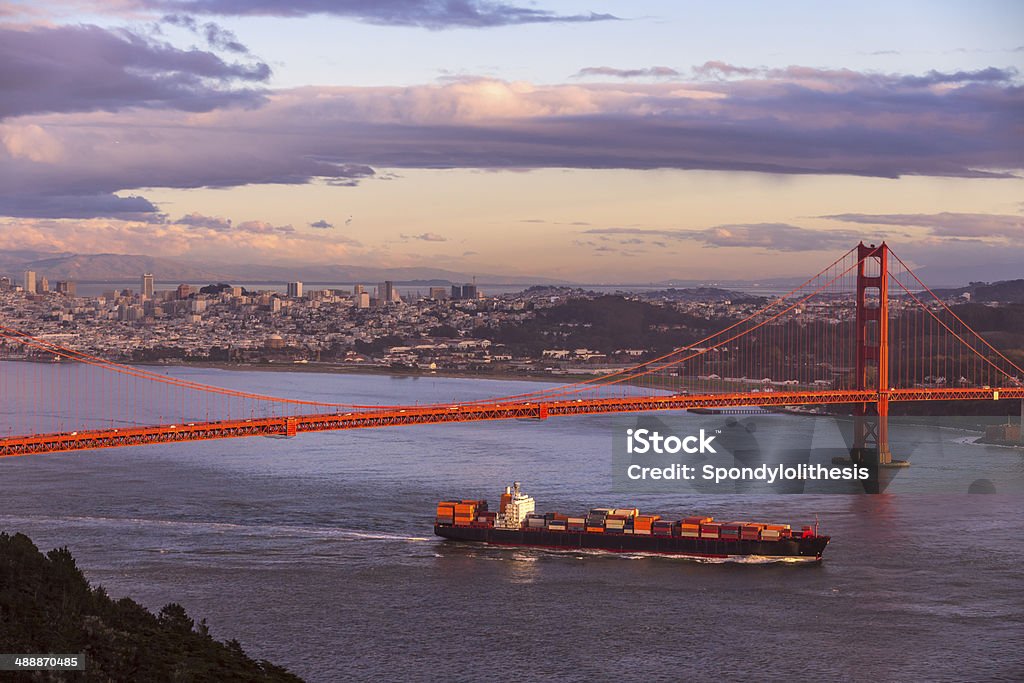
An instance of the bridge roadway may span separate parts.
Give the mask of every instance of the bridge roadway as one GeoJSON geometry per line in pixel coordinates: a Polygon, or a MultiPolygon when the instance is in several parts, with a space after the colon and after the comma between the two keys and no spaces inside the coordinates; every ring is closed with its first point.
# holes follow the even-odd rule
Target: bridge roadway
{"type": "MultiPolygon", "coordinates": [[[[784,406],[876,402],[880,396],[875,390],[828,390],[824,391],[790,391],[757,393],[685,394],[594,399],[563,399],[538,402],[477,403],[445,405],[391,407],[342,413],[318,414],[123,428],[115,428],[0,438],[0,457],[253,436],[293,436],[298,433],[333,430],[510,419],[543,419],[547,417],[745,406],[784,406]]],[[[894,389],[887,392],[889,401],[1024,399],[1024,387],[987,388],[930,388],[894,389]]]]}

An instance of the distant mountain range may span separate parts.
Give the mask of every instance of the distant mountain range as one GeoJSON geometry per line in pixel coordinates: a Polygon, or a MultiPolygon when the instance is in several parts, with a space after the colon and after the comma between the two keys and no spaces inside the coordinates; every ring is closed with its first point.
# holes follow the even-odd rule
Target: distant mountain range
{"type": "MultiPolygon", "coordinates": [[[[20,282],[23,271],[33,270],[52,281],[73,280],[80,282],[135,283],[142,273],[153,273],[163,284],[180,282],[281,283],[296,280],[311,283],[357,283],[372,284],[385,280],[408,285],[441,285],[470,282],[475,277],[480,284],[529,285],[574,285],[580,283],[539,276],[516,276],[491,273],[469,273],[429,267],[386,268],[354,265],[297,264],[293,265],[204,263],[143,255],[54,253],[31,250],[10,250],[0,253],[0,275],[6,274],[20,282]]],[[[917,270],[922,279],[932,287],[957,288],[973,281],[1003,281],[1024,277],[1024,268],[1017,262],[955,269],[921,267],[917,270]]],[[[650,283],[615,283],[624,286],[644,286],[660,289],[714,286],[732,290],[741,289],[748,291],[786,289],[803,281],[803,277],[777,277],[756,280],[686,279],[667,279],[650,283]]]]}
{"type": "Polygon", "coordinates": [[[27,250],[0,252],[0,272],[14,277],[19,281],[24,270],[32,270],[51,280],[74,280],[78,282],[136,282],[142,273],[153,273],[160,282],[284,282],[296,280],[321,283],[374,283],[385,280],[408,284],[441,284],[470,282],[474,277],[482,284],[566,284],[564,280],[530,276],[515,276],[487,273],[468,273],[428,267],[385,268],[349,265],[300,264],[287,266],[260,264],[218,264],[182,261],[146,255],[49,253],[27,250]]]}

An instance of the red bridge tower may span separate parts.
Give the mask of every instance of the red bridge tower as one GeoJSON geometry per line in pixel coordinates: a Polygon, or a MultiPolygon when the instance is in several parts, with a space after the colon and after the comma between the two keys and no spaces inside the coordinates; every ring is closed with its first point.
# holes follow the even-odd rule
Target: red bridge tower
{"type": "Polygon", "coordinates": [[[888,465],[892,463],[888,437],[889,369],[888,246],[884,242],[879,246],[858,244],[858,257],[856,307],[856,389],[875,389],[878,393],[877,402],[855,404],[854,440],[851,455],[855,462],[874,463],[877,455],[877,465],[888,465]]]}

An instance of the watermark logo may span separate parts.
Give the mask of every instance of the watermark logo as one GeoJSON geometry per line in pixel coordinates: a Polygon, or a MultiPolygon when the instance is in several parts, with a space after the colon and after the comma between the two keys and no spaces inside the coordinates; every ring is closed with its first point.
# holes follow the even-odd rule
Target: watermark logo
{"type": "MultiPolygon", "coordinates": [[[[626,429],[627,441],[627,453],[632,454],[677,454],[681,452],[689,454],[717,453],[712,443],[716,435],[707,435],[705,429],[699,429],[699,435],[692,435],[681,438],[675,435],[663,436],[660,432],[643,428],[635,429],[626,429]]],[[[722,430],[716,430],[716,434],[720,434],[722,430]]]]}

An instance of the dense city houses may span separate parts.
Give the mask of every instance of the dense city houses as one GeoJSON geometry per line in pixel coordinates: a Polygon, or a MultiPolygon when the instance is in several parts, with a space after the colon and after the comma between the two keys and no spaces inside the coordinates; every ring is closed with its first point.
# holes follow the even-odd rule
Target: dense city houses
{"type": "MultiPolygon", "coordinates": [[[[0,302],[8,325],[51,341],[113,360],[160,362],[196,361],[254,363],[339,363],[352,366],[454,370],[498,369],[508,371],[560,372],[568,366],[605,367],[637,360],[653,349],[627,347],[618,349],[563,348],[556,346],[519,354],[481,332],[514,326],[533,318],[538,311],[570,300],[593,298],[597,294],[569,288],[532,288],[513,294],[485,297],[475,284],[406,289],[404,296],[390,280],[371,288],[357,284],[349,289],[313,289],[296,280],[277,290],[251,291],[243,287],[221,284],[198,287],[184,284],[158,289],[154,274],[141,274],[139,290],[114,288],[97,296],[78,296],[75,282],[61,281],[50,284],[44,275],[27,270],[21,284],[8,277],[0,279],[0,302]]],[[[691,302],[681,306],[704,318],[734,315],[749,309],[750,303],[734,305],[728,300],[713,303],[691,302]]],[[[18,343],[0,347],[8,359],[33,352],[18,343]]]]}
{"type": "MultiPolygon", "coordinates": [[[[272,363],[397,370],[545,375],[598,373],[635,364],[699,338],[759,309],[767,299],[716,289],[602,293],[565,287],[536,287],[497,296],[487,296],[474,284],[400,288],[390,280],[371,287],[356,284],[347,289],[308,287],[298,280],[278,288],[255,291],[229,284],[159,286],[156,274],[140,274],[139,288],[113,288],[96,296],[80,296],[75,281],[49,282],[44,274],[26,270],[20,283],[9,277],[0,278],[0,301],[6,326],[64,346],[112,360],[157,363],[272,363]]],[[[795,311],[801,323],[835,325],[853,319],[853,299],[810,302],[795,311]]],[[[47,354],[9,340],[1,340],[0,357],[52,360],[47,354]]]]}

